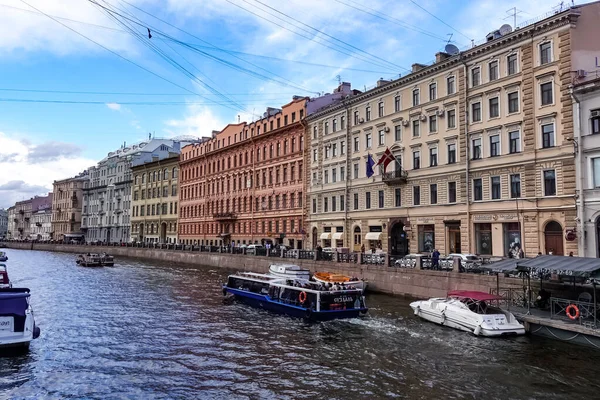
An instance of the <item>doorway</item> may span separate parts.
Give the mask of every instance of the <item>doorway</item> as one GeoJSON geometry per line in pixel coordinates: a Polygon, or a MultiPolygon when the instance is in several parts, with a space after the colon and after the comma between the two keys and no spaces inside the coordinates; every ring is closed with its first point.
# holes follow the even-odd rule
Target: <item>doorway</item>
{"type": "Polygon", "coordinates": [[[447,226],[448,230],[448,254],[457,253],[462,253],[461,244],[461,236],[460,225],[453,224],[447,226]]]}
{"type": "Polygon", "coordinates": [[[545,254],[564,255],[563,236],[563,231],[561,225],[555,221],[550,221],[546,226],[544,231],[545,243],[545,254]]]}
{"type": "Polygon", "coordinates": [[[398,222],[393,225],[391,232],[391,237],[390,244],[391,248],[390,251],[392,255],[398,256],[402,257],[408,254],[408,240],[407,235],[404,229],[404,225],[402,222],[398,222]]]}
{"type": "Polygon", "coordinates": [[[166,222],[164,222],[161,224],[160,231],[160,243],[166,243],[166,238],[167,226],[166,222]]]}
{"type": "Polygon", "coordinates": [[[139,226],[139,242],[143,242],[144,236],[144,225],[142,222],[139,226]]]}
{"type": "Polygon", "coordinates": [[[318,240],[317,233],[317,229],[315,226],[312,231],[312,246],[313,250],[316,249],[317,245],[317,238],[318,240]]]}

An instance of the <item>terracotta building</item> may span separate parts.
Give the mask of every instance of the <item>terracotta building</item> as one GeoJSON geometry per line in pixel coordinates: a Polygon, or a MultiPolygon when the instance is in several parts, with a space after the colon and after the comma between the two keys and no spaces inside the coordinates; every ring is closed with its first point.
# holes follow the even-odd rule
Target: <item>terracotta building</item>
{"type": "Polygon", "coordinates": [[[568,90],[595,64],[592,56],[600,50],[600,42],[590,39],[598,36],[600,29],[593,21],[600,10],[600,4],[594,3],[555,13],[512,31],[509,26],[489,34],[485,43],[463,51],[449,47],[448,53],[438,53],[432,65],[413,64],[412,73],[393,81],[379,81],[377,87],[313,114],[307,119],[307,173],[310,245],[378,248],[399,256],[412,252],[431,252],[435,247],[443,254],[457,252],[501,256],[517,255],[522,248],[529,257],[538,253],[577,254],[573,125],[573,101],[568,90]],[[369,154],[376,163],[382,156],[388,148],[395,157],[385,172],[375,166],[373,177],[366,177],[369,154]]]}
{"type": "Polygon", "coordinates": [[[52,208],[52,230],[50,233],[53,240],[84,240],[84,235],[81,230],[83,196],[83,192],[84,183],[89,180],[87,171],[86,171],[74,177],[58,181],[54,181],[53,187],[52,208]]]}

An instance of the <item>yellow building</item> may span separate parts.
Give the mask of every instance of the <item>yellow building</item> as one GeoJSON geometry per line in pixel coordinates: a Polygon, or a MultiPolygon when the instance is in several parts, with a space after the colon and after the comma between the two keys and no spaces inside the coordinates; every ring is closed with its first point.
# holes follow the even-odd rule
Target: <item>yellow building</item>
{"type": "Polygon", "coordinates": [[[528,257],[540,253],[577,254],[577,242],[565,233],[575,230],[575,168],[573,154],[573,112],[569,86],[582,72],[577,70],[588,53],[600,50],[600,42],[584,39],[598,36],[600,29],[591,17],[600,11],[599,3],[572,8],[511,32],[507,28],[491,33],[485,43],[462,52],[449,47],[446,53],[438,53],[433,65],[414,64],[410,74],[394,81],[379,81],[376,88],[347,98],[344,102],[324,109],[307,117],[307,198],[309,233],[312,246],[348,247],[354,250],[377,248],[394,255],[432,251],[435,247],[442,253],[473,253],[498,256],[516,255],[522,247],[528,257]],[[368,179],[366,171],[369,154],[376,163],[389,147],[395,158],[384,173],[374,166],[374,175],[368,179]]]}
{"type": "Polygon", "coordinates": [[[139,242],[166,243],[177,243],[178,193],[177,185],[178,177],[178,169],[179,155],[173,152],[166,158],[153,157],[152,161],[146,162],[142,159],[132,162],[133,186],[132,190],[133,196],[131,214],[131,240],[139,242]]]}

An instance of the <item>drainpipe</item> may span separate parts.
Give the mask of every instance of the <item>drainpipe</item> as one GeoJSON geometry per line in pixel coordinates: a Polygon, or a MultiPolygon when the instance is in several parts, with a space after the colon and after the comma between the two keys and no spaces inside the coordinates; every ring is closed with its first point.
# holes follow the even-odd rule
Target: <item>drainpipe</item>
{"type": "Polygon", "coordinates": [[[570,94],[575,103],[574,130],[574,141],[576,148],[575,159],[576,157],[576,192],[579,196],[579,207],[577,207],[577,223],[579,232],[578,237],[578,256],[585,256],[585,223],[584,219],[585,215],[585,197],[584,193],[585,187],[585,179],[583,171],[583,162],[581,140],[581,108],[580,99],[575,95],[572,85],[569,89],[570,94]]]}
{"type": "Polygon", "coordinates": [[[464,78],[465,82],[465,96],[464,100],[465,112],[465,125],[466,154],[465,177],[466,199],[467,231],[467,240],[469,253],[476,253],[471,251],[472,242],[471,239],[471,228],[470,205],[471,201],[470,196],[469,167],[470,169],[470,151],[469,128],[469,106],[468,101],[469,87],[468,70],[466,61],[464,60],[463,53],[461,53],[460,58],[463,65],[464,78]]]}

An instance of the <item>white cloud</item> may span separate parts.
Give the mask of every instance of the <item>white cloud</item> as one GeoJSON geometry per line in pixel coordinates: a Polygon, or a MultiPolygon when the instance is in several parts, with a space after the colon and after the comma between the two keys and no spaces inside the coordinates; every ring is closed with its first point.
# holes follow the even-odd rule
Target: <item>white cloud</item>
{"type": "Polygon", "coordinates": [[[18,139],[21,135],[10,135],[0,131],[0,148],[3,152],[0,161],[0,207],[11,207],[15,202],[52,191],[52,184],[54,180],[67,178],[73,176],[91,166],[97,162],[81,156],[81,149],[75,145],[57,142],[32,143],[18,139]]]}
{"type": "Polygon", "coordinates": [[[213,130],[221,130],[229,123],[233,123],[238,122],[235,120],[226,122],[214,114],[213,110],[207,107],[196,105],[189,105],[182,119],[173,119],[165,121],[165,131],[170,137],[185,135],[189,135],[197,137],[210,137],[213,130]]]}
{"type": "Polygon", "coordinates": [[[106,103],[106,106],[110,109],[116,111],[120,111],[121,109],[121,105],[117,103],[106,103]]]}

